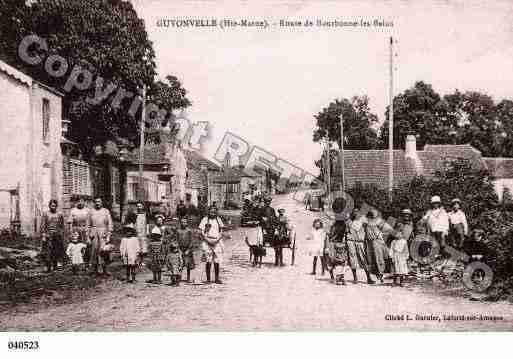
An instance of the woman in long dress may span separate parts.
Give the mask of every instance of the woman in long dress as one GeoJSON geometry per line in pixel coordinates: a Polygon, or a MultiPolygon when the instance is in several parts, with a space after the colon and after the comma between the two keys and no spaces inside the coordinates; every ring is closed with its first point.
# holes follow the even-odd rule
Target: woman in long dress
{"type": "Polygon", "coordinates": [[[63,214],[57,211],[58,205],[57,200],[53,199],[49,201],[49,210],[43,214],[41,226],[42,244],[42,256],[46,264],[48,273],[57,268],[58,262],[63,262],[65,254],[64,243],[64,237],[65,223],[63,214]]]}
{"type": "Polygon", "coordinates": [[[384,237],[386,232],[391,232],[392,230],[391,226],[386,223],[379,215],[377,210],[372,209],[367,215],[367,223],[366,230],[368,250],[370,269],[377,277],[382,284],[384,282],[383,275],[385,271],[386,263],[389,257],[389,250],[385,242],[384,237]]]}

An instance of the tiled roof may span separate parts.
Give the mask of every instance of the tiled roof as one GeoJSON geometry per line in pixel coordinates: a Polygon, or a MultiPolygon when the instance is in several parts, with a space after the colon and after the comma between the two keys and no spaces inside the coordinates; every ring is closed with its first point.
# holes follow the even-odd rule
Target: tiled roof
{"type": "Polygon", "coordinates": [[[193,167],[197,167],[206,166],[207,169],[211,171],[220,171],[221,167],[212,161],[206,158],[197,151],[183,150],[183,152],[186,158],[187,162],[189,168],[193,167]]]}
{"type": "Polygon", "coordinates": [[[500,179],[508,178],[513,178],[513,158],[483,158],[487,168],[495,178],[500,179]]]}
{"type": "MultiPolygon", "coordinates": [[[[373,183],[383,187],[388,183],[388,165],[389,155],[388,151],[382,150],[346,150],[344,153],[344,172],[346,179],[346,185],[351,186],[357,182],[366,183],[373,183]]],[[[393,150],[394,170],[394,178],[399,181],[410,179],[416,175],[415,164],[413,160],[406,158],[402,150],[393,150]]],[[[335,166],[335,176],[340,175],[340,168],[338,160],[335,166]]]]}
{"type": "MultiPolygon", "coordinates": [[[[169,164],[170,160],[166,157],[167,149],[167,144],[159,144],[157,145],[146,145],[144,151],[144,156],[143,160],[144,164],[169,164]]],[[[133,164],[139,164],[139,148],[137,148],[127,154],[127,161],[133,164]]]]}
{"type": "MultiPolygon", "coordinates": [[[[410,180],[417,175],[422,175],[429,178],[443,165],[444,161],[459,158],[467,159],[477,166],[483,165],[481,153],[469,145],[426,145],[424,150],[416,151],[417,156],[417,160],[405,156],[405,150],[393,150],[394,169],[394,184],[410,180]]],[[[388,150],[344,150],[344,171],[346,179],[346,185],[351,186],[357,182],[378,184],[377,185],[383,188],[388,185],[388,165],[389,155],[388,150]]],[[[340,176],[340,169],[339,160],[335,165],[335,176],[340,176]]]]}

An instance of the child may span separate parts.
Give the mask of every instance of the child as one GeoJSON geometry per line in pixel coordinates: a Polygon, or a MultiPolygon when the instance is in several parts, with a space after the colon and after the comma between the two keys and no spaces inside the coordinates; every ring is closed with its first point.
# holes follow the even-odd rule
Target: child
{"type": "Polygon", "coordinates": [[[169,228],[165,228],[164,233],[163,244],[166,255],[166,264],[170,281],[167,285],[172,286],[178,286],[181,280],[181,276],[183,265],[183,258],[182,253],[180,250],[176,230],[169,228]]]}
{"type": "Polygon", "coordinates": [[[407,262],[409,257],[409,253],[407,241],[402,234],[402,224],[398,223],[396,227],[395,239],[392,241],[390,249],[390,255],[392,259],[394,266],[394,285],[398,285],[403,286],[403,281],[405,277],[408,273],[408,267],[407,262]]]}
{"type": "Polygon", "coordinates": [[[322,271],[322,275],[324,275],[325,264],[324,261],[324,251],[325,247],[326,233],[323,227],[323,222],[318,218],[313,221],[313,227],[310,233],[307,237],[309,244],[307,248],[309,256],[313,256],[313,269],[310,275],[315,275],[318,258],[320,258],[322,271]]]}
{"type": "Polygon", "coordinates": [[[83,267],[84,261],[84,255],[87,245],[84,243],[80,243],[79,240],[80,236],[78,231],[74,231],[71,236],[71,242],[68,246],[66,252],[67,256],[71,259],[72,269],[73,274],[77,274],[78,271],[83,267]]]}
{"type": "Polygon", "coordinates": [[[348,259],[346,236],[346,226],[344,220],[336,220],[332,226],[326,240],[327,264],[331,278],[335,283],[337,285],[345,285],[344,274],[348,259]]]}
{"type": "Polygon", "coordinates": [[[187,278],[185,282],[190,283],[191,279],[191,272],[195,267],[193,241],[193,235],[192,230],[188,227],[187,218],[183,216],[180,220],[180,227],[177,231],[178,241],[180,250],[183,256],[183,264],[186,269],[187,278]]]}
{"type": "Polygon", "coordinates": [[[148,249],[148,267],[152,272],[153,276],[152,280],[146,282],[156,284],[162,284],[162,277],[161,279],[162,272],[162,268],[165,262],[165,254],[163,249],[162,240],[162,234],[157,232],[156,228],[150,233],[149,240],[150,238],[148,249]]]}
{"type": "Polygon", "coordinates": [[[251,231],[246,233],[245,240],[246,243],[250,249],[250,260],[252,259],[252,266],[254,267],[258,264],[261,268],[263,256],[265,255],[265,249],[263,246],[263,231],[259,220],[256,227],[251,231]]]}
{"type": "Polygon", "coordinates": [[[123,228],[123,232],[124,236],[121,240],[120,247],[121,260],[126,267],[126,275],[128,283],[132,283],[136,281],[136,268],[140,254],[141,250],[140,243],[135,226],[132,224],[128,224],[123,228]]]}

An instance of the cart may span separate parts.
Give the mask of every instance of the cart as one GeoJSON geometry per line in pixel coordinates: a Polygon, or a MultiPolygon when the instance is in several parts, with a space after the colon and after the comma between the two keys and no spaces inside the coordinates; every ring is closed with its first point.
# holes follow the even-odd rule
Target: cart
{"type": "Polygon", "coordinates": [[[291,253],[291,265],[294,265],[295,261],[296,239],[296,232],[292,231],[281,224],[274,224],[270,226],[263,226],[262,228],[264,236],[263,237],[263,247],[274,248],[279,246],[283,249],[284,248],[290,249],[291,253]]]}

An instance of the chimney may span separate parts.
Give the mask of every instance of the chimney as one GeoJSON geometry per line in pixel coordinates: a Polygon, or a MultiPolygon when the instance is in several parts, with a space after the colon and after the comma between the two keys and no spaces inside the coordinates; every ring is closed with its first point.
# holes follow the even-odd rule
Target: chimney
{"type": "Polygon", "coordinates": [[[412,163],[415,169],[416,174],[418,175],[422,175],[424,171],[422,162],[418,156],[416,145],[416,138],[415,136],[410,134],[406,137],[405,146],[405,158],[408,159],[412,160],[412,163]]]}
{"type": "Polygon", "coordinates": [[[408,158],[415,159],[417,158],[416,143],[416,138],[415,136],[410,134],[406,137],[405,144],[405,157],[408,158]]]}

